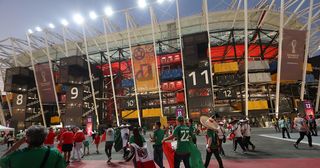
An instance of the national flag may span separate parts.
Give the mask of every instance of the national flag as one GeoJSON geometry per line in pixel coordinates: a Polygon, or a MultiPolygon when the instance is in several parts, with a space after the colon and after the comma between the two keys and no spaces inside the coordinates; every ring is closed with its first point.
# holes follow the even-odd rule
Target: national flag
{"type": "Polygon", "coordinates": [[[135,152],[135,156],[137,167],[138,168],[156,168],[155,163],[154,165],[153,157],[152,153],[148,149],[146,144],[142,147],[141,147],[134,143],[133,143],[130,145],[134,148],[135,152]]]}
{"type": "MultiPolygon", "coordinates": [[[[190,143],[189,147],[190,155],[190,166],[196,168],[204,168],[200,151],[197,148],[193,143],[194,142],[188,142],[190,143]]],[[[171,142],[164,142],[163,145],[163,151],[168,161],[170,168],[174,168],[174,157],[175,151],[177,144],[177,142],[175,141],[171,142]]]]}

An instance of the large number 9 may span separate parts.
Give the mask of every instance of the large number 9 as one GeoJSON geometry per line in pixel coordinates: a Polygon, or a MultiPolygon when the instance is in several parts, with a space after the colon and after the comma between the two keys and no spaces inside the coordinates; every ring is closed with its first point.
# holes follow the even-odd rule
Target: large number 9
{"type": "Polygon", "coordinates": [[[71,90],[71,96],[72,94],[71,99],[76,99],[78,96],[78,88],[76,87],[72,87],[71,90]]]}
{"type": "Polygon", "coordinates": [[[17,96],[16,103],[18,105],[22,105],[23,101],[23,95],[22,94],[18,94],[17,96]]]}

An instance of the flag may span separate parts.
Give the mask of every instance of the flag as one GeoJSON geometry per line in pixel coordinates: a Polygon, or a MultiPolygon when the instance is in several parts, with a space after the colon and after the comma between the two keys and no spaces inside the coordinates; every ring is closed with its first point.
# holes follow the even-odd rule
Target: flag
{"type": "MultiPolygon", "coordinates": [[[[189,163],[190,161],[190,167],[195,168],[204,168],[200,151],[197,148],[194,144],[193,142],[189,142],[190,144],[189,143],[190,158],[189,163]]],[[[168,161],[170,168],[174,168],[174,155],[177,143],[178,142],[175,141],[171,142],[164,142],[163,145],[163,151],[168,161]]]]}
{"type": "Polygon", "coordinates": [[[135,157],[137,165],[137,168],[156,168],[155,163],[154,165],[153,157],[152,153],[148,149],[146,143],[145,144],[143,147],[141,147],[134,143],[131,143],[131,146],[134,148],[135,152],[135,157]]]}
{"type": "Polygon", "coordinates": [[[171,142],[165,142],[162,144],[163,150],[163,151],[168,161],[170,168],[174,168],[174,153],[175,151],[173,150],[171,142]]]}
{"type": "Polygon", "coordinates": [[[121,135],[120,129],[116,129],[115,132],[115,143],[114,148],[116,152],[119,152],[123,147],[121,135]]]}
{"type": "Polygon", "coordinates": [[[106,132],[104,132],[101,138],[101,142],[105,142],[106,140],[106,132]]]}

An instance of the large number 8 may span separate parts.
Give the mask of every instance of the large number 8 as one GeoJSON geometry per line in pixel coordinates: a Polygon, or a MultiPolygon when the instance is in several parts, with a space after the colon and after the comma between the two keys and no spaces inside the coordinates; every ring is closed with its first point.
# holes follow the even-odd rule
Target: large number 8
{"type": "Polygon", "coordinates": [[[78,96],[78,88],[76,87],[72,87],[71,90],[71,96],[72,94],[71,99],[76,99],[78,96]]]}
{"type": "Polygon", "coordinates": [[[22,105],[23,101],[23,95],[22,94],[18,94],[17,97],[16,104],[18,105],[22,105]]]}

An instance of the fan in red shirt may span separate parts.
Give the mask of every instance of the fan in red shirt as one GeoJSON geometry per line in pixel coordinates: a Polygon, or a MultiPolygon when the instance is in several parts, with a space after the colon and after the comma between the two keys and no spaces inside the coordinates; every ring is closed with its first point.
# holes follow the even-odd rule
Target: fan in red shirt
{"type": "Polygon", "coordinates": [[[47,146],[54,147],[54,142],[55,136],[56,136],[54,131],[53,128],[49,128],[49,132],[44,142],[45,145],[47,146]]]}
{"type": "Polygon", "coordinates": [[[99,145],[101,140],[100,134],[99,133],[95,133],[97,134],[94,134],[94,143],[96,146],[96,150],[97,154],[99,154],[99,150],[97,149],[99,149],[99,145]]]}
{"type": "MultiPolygon", "coordinates": [[[[75,145],[74,147],[74,151],[77,155],[77,161],[80,161],[81,159],[81,153],[80,151],[82,147],[82,144],[85,139],[85,135],[84,135],[83,131],[78,128],[75,128],[76,133],[75,133],[73,138],[74,140],[75,145]]],[[[73,156],[75,156],[74,154],[73,156]]]]}
{"type": "Polygon", "coordinates": [[[61,137],[60,141],[62,144],[62,150],[64,153],[64,157],[68,165],[70,162],[70,154],[72,150],[74,141],[73,136],[74,138],[74,133],[70,130],[68,130],[62,134],[61,137]]]}

